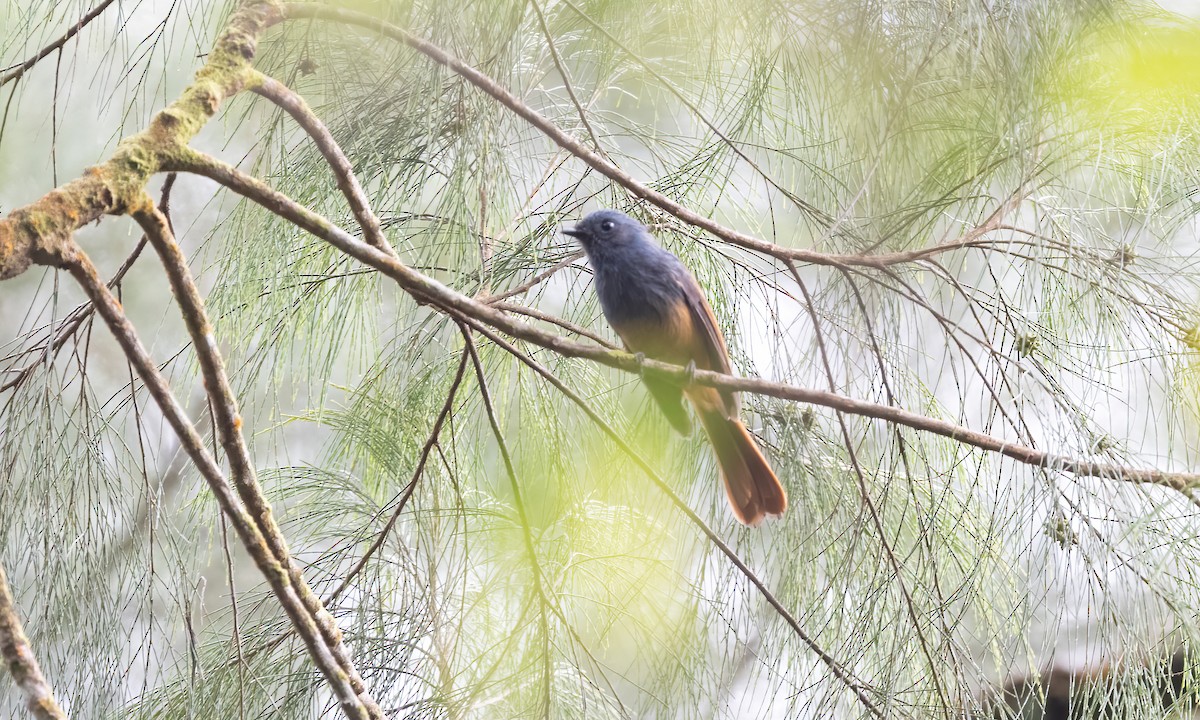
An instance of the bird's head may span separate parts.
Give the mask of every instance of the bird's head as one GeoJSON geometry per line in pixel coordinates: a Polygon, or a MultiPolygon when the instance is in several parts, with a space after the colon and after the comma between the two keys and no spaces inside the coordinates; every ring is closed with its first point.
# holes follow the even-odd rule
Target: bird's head
{"type": "Polygon", "coordinates": [[[563,233],[578,239],[586,251],[598,246],[613,247],[635,243],[642,241],[647,233],[646,228],[640,223],[620,211],[606,209],[592,212],[570,229],[563,229],[563,233]]]}

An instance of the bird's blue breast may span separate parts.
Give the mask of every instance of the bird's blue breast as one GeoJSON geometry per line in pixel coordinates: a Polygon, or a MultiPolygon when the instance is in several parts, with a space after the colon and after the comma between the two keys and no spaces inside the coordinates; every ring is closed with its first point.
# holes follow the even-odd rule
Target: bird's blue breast
{"type": "Polygon", "coordinates": [[[675,306],[683,300],[681,287],[677,278],[680,263],[673,255],[645,240],[591,252],[591,259],[595,276],[595,288],[603,311],[610,324],[617,326],[624,322],[654,320],[665,321],[675,306]]]}

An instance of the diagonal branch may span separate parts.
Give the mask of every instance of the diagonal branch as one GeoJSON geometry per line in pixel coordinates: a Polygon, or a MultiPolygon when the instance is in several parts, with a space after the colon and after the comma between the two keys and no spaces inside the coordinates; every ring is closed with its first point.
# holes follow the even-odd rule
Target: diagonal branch
{"type": "Polygon", "coordinates": [[[452,410],[458,391],[463,379],[469,357],[465,348],[442,408],[435,420],[425,444],[422,448],[411,478],[403,490],[389,519],[374,541],[351,570],[344,577],[336,589],[328,595],[325,601],[326,605],[334,603],[350,585],[352,581],[362,570],[386,540],[413,494],[422,475],[432,449],[438,442],[443,425],[452,410]]]}
{"type": "Polygon", "coordinates": [[[565,132],[490,77],[439,47],[377,17],[346,9],[313,3],[283,3],[281,7],[285,17],[291,19],[323,19],[360,27],[402,43],[455,72],[540,131],[556,144],[611,180],[621,185],[634,195],[653,204],[683,222],[706,231],[729,243],[777,258],[833,267],[856,266],[880,268],[915,261],[949,250],[971,245],[966,239],[929,248],[878,254],[833,254],[804,249],[787,248],[727,227],[684,206],[623,171],[601,155],[565,132]]]}
{"type": "Polygon", "coordinates": [[[131,213],[159,254],[195,349],[214,419],[237,492],[278,564],[287,574],[289,583],[322,635],[322,640],[369,716],[382,718],[382,712],[371,697],[341,642],[341,633],[320,600],[310,589],[291,557],[282,534],[273,516],[271,505],[262,493],[242,430],[242,421],[202,299],[188,268],[186,259],[171,233],[166,217],[147,198],[146,203],[131,213]]]}
{"type": "Polygon", "coordinates": [[[366,194],[353,171],[351,164],[339,145],[322,121],[312,112],[303,98],[285,85],[257,71],[251,71],[250,89],[269,100],[290,114],[314,141],[330,166],[339,188],[346,198],[367,242],[384,251],[394,254],[393,250],[383,234],[379,221],[370,208],[366,194]]]}
{"type": "Polygon", "coordinates": [[[18,80],[44,58],[63,47],[67,42],[101,14],[112,4],[114,0],[104,0],[87,13],[63,35],[20,64],[7,68],[0,76],[0,87],[11,82],[18,80]]]}
{"type": "Polygon", "coordinates": [[[833,393],[752,378],[740,378],[704,370],[696,371],[648,359],[640,361],[630,354],[564,338],[512,318],[491,306],[478,302],[413,269],[397,259],[366,244],[262,182],[214,158],[188,150],[171,167],[209,177],[387,275],[418,300],[485,323],[519,339],[531,342],[567,357],[585,358],[626,372],[650,374],[681,384],[690,382],[723,389],[824,406],[847,413],[895,423],[949,438],[962,444],[997,453],[1029,465],[1087,477],[1160,485],[1182,492],[1200,484],[1200,473],[1180,473],[1102,463],[1051,453],[991,436],[956,424],[889,406],[864,401],[833,393]]]}
{"type": "Polygon", "coordinates": [[[565,89],[578,114],[580,120],[598,153],[604,154],[602,146],[588,118],[587,113],[576,95],[568,71],[562,62],[552,34],[550,32],[543,12],[537,0],[531,0],[531,5],[536,15],[540,29],[546,41],[554,64],[562,80],[565,89]]]}
{"type": "Polygon", "coordinates": [[[14,599],[3,566],[0,564],[0,656],[8,667],[15,683],[26,696],[26,706],[37,720],[66,720],[66,715],[56,701],[51,687],[44,676],[34,655],[17,614],[14,599]]]}
{"type": "MultiPolygon", "coordinates": [[[[29,378],[38,366],[55,358],[60,349],[75,336],[81,326],[92,316],[94,309],[89,303],[83,303],[70,312],[58,326],[58,333],[39,348],[35,347],[32,352],[42,349],[42,356],[16,371],[16,377],[0,385],[0,392],[19,387],[29,378]]],[[[107,284],[109,288],[117,289],[125,276],[139,258],[148,241],[147,237],[143,235],[134,249],[126,258],[107,284]]],[[[159,205],[164,216],[170,225],[169,203],[170,195],[177,176],[175,173],[169,173],[163,183],[159,205]]]]}
{"type": "Polygon", "coordinates": [[[294,587],[288,569],[277,560],[255,521],[242,505],[233,488],[205,446],[202,438],[171,392],[166,381],[140,341],[132,324],[88,257],[76,246],[64,264],[92,302],[168,422],[179,438],[181,445],[211,488],[221,509],[233,524],[248,552],[262,573],[291,621],[303,639],[314,662],[321,671],[347,717],[353,720],[373,720],[373,716],[350,682],[325,640],[323,633],[294,587]]]}

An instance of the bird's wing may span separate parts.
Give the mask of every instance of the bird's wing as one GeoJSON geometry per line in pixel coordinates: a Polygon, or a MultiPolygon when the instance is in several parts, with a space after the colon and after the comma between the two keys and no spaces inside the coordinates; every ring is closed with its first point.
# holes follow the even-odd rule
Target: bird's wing
{"type": "Polygon", "coordinates": [[[670,381],[656,379],[644,376],[643,381],[651,396],[671,425],[676,431],[685,436],[690,435],[692,427],[687,411],[682,403],[683,396],[682,389],[679,385],[670,381]]]}
{"type": "MultiPolygon", "coordinates": [[[[714,314],[694,277],[684,269],[676,277],[692,319],[694,342],[696,346],[693,350],[697,367],[726,374],[732,374],[727,348],[714,314]]],[[[739,411],[736,393],[722,391],[721,394],[727,411],[731,417],[735,417],[739,411]]]]}
{"type": "MultiPolygon", "coordinates": [[[[682,403],[683,394],[680,386],[669,381],[658,380],[650,377],[643,377],[643,382],[649,391],[652,397],[674,429],[682,435],[687,436],[691,434],[692,427],[690,419],[682,403]]],[[[633,349],[622,337],[622,344],[627,352],[634,353],[633,349]]]]}

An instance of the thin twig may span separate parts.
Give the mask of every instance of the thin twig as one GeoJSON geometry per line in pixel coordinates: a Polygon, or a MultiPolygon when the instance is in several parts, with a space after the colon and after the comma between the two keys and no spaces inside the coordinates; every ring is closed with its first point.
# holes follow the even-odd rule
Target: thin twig
{"type": "Polygon", "coordinates": [[[16,611],[15,602],[3,566],[0,564],[0,654],[8,668],[16,685],[25,694],[27,707],[37,720],[66,720],[67,717],[55,699],[52,688],[44,676],[34,655],[16,611]]]}
{"type": "Polygon", "coordinates": [[[469,356],[464,349],[454,378],[442,408],[435,420],[428,437],[421,451],[412,475],[401,494],[395,508],[386,524],[379,532],[375,540],[352,569],[345,576],[337,588],[328,595],[324,602],[329,606],[338,599],[383,544],[390,533],[414,492],[421,477],[431,451],[437,443],[443,425],[452,410],[457,393],[463,379],[469,356]]]}
{"type": "Polygon", "coordinates": [[[492,304],[495,308],[505,311],[537,319],[555,325],[575,334],[589,339],[606,348],[616,350],[620,347],[589,329],[567,320],[540,310],[509,302],[499,302],[492,304]]]}
{"type": "Polygon", "coordinates": [[[549,629],[545,610],[549,603],[544,586],[543,573],[533,540],[531,527],[521,490],[509,451],[497,418],[482,365],[474,344],[474,340],[466,324],[460,322],[459,327],[464,338],[465,350],[469,355],[475,372],[481,399],[506,472],[521,527],[523,540],[531,567],[535,589],[539,602],[539,626],[543,642],[543,718],[549,718],[551,706],[551,660],[549,654],[549,629]]]}
{"type": "Polygon", "coordinates": [[[611,34],[608,30],[569,0],[564,0],[564,4],[582,19],[603,35],[614,45],[636,62],[642,69],[653,77],[678,100],[734,153],[760,176],[764,181],[782,194],[798,208],[825,228],[830,228],[834,223],[834,219],[828,214],[781,185],[773,178],[741,148],[739,144],[729,137],[693,102],[650,63],[645,60],[611,34]]]}
{"type": "Polygon", "coordinates": [[[584,250],[577,250],[545,270],[537,274],[525,282],[509,290],[479,298],[480,302],[494,304],[525,292],[540,284],[561,270],[568,267],[585,255],[584,250]]]}
{"type": "MultiPolygon", "coordinates": [[[[942,684],[941,677],[937,670],[942,663],[936,661],[921,625],[912,595],[903,576],[903,569],[886,534],[886,528],[881,518],[877,507],[868,489],[866,476],[858,459],[854,441],[842,412],[837,410],[835,414],[839,424],[847,454],[855,474],[861,499],[866,506],[873,525],[905,604],[905,608],[923,654],[939,700],[939,707],[949,714],[951,706],[942,684]]],[[[830,390],[836,392],[837,386],[814,302],[794,263],[789,260],[786,265],[800,288],[813,329],[818,351],[830,390]]]]}
{"type": "Polygon", "coordinates": [[[564,87],[570,99],[576,110],[580,120],[598,153],[607,157],[597,136],[587,116],[585,109],[575,94],[569,74],[565,66],[562,62],[552,35],[549,30],[544,14],[537,0],[531,0],[530,4],[533,8],[538,20],[539,26],[546,41],[554,64],[563,81],[564,87]]]}
{"type": "Polygon", "coordinates": [[[221,540],[227,574],[231,614],[231,631],[237,665],[238,687],[239,720],[245,720],[245,674],[246,662],[242,650],[237,594],[234,574],[233,561],[230,551],[227,528],[227,520],[222,512],[218,516],[221,535],[221,540]]]}
{"type": "MultiPolygon", "coordinates": [[[[918,512],[917,519],[921,529],[920,538],[930,560],[931,572],[931,588],[939,611],[936,615],[943,636],[943,647],[950,657],[950,663],[957,671],[961,665],[952,640],[954,635],[945,622],[945,615],[940,610],[947,606],[939,576],[935,550],[932,543],[934,532],[928,525],[925,514],[918,512]]],[[[875,360],[888,404],[894,406],[899,405],[893,390],[883,352],[878,341],[871,316],[853,275],[847,270],[842,270],[842,276],[849,286],[864,324],[864,329],[875,360]]],[[[913,469],[909,459],[908,444],[900,426],[892,426],[903,471],[907,478],[913,477],[913,469]]],[[[911,482],[904,484],[912,499],[916,503],[915,485],[911,482]]],[[[810,313],[811,317],[815,319],[815,313],[810,313]]],[[[799,280],[798,272],[795,277],[799,280]]]]}
{"type": "Polygon", "coordinates": [[[87,25],[101,14],[112,4],[114,0],[104,0],[87,13],[61,37],[43,48],[24,62],[8,68],[0,75],[0,87],[19,79],[39,62],[53,52],[61,48],[87,25]]]}
{"type": "Polygon", "coordinates": [[[640,361],[630,354],[568,339],[514,319],[493,307],[473,300],[351,236],[345,231],[258,180],[218,160],[191,150],[173,160],[173,169],[193,172],[213,179],[387,275],[418,300],[481,321],[512,336],[569,357],[585,358],[630,373],[646,373],[681,383],[691,382],[724,390],[743,392],[829,407],[844,412],[895,423],[949,438],[957,442],[1003,455],[1029,465],[1070,473],[1079,476],[1161,485],[1181,492],[1200,483],[1200,473],[1179,473],[1101,463],[1055,454],[1004,440],[946,421],[925,416],[894,407],[868,402],[828,392],[752,378],[741,378],[704,370],[695,371],[649,359],[640,361]]]}

